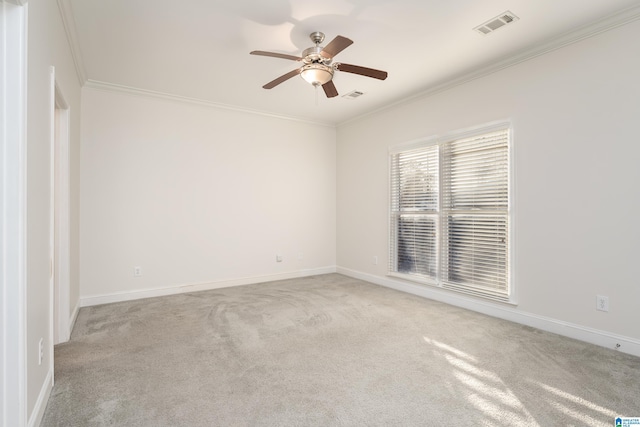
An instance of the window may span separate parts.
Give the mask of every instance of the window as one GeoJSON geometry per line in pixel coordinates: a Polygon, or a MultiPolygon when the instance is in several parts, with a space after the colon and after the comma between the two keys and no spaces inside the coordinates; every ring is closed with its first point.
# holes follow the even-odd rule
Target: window
{"type": "Polygon", "coordinates": [[[474,132],[423,141],[391,149],[390,157],[390,274],[403,278],[500,301],[509,301],[511,293],[509,275],[509,159],[510,131],[507,123],[486,128],[474,132]]]}

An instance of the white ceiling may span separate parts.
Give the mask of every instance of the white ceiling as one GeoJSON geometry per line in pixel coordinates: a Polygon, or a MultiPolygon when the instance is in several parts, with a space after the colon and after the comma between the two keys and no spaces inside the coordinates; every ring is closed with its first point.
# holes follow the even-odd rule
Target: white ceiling
{"type": "Polygon", "coordinates": [[[487,69],[520,57],[526,57],[544,46],[555,46],[554,41],[574,39],[587,26],[617,14],[624,15],[637,8],[638,0],[328,0],[319,1],[297,0],[60,0],[74,49],[77,66],[89,86],[125,87],[195,99],[214,104],[331,124],[336,124],[441,86],[481,69],[487,69]],[[336,56],[337,61],[388,71],[390,77],[383,81],[336,71],[334,82],[341,96],[356,89],[366,94],[356,99],[326,98],[321,88],[316,95],[315,88],[297,76],[270,90],[262,89],[262,85],[298,67],[301,63],[276,58],[248,55],[251,50],[263,50],[296,55],[313,44],[308,36],[313,30],[326,33],[325,45],[338,34],[352,39],[355,43],[336,56]],[[508,10],[517,15],[520,20],[486,36],[479,35],[473,28],[508,10]]]}

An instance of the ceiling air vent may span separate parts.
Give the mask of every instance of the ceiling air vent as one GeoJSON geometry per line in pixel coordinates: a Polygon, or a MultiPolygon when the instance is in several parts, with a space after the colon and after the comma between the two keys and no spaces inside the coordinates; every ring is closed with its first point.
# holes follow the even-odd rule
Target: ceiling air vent
{"type": "Polygon", "coordinates": [[[354,99],[364,95],[364,93],[356,90],[350,92],[345,95],[343,95],[343,98],[348,99],[354,99]]]}
{"type": "Polygon", "coordinates": [[[517,16],[509,11],[507,11],[493,18],[477,27],[474,28],[474,30],[484,35],[489,34],[496,30],[514,22],[520,19],[517,16]]]}

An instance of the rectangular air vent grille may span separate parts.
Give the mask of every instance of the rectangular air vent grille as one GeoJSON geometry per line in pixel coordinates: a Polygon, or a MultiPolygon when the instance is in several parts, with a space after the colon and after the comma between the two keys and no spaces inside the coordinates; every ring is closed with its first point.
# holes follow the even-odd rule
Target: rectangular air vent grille
{"type": "Polygon", "coordinates": [[[353,99],[358,98],[358,97],[363,95],[365,93],[355,90],[345,95],[343,95],[343,98],[348,99],[353,99]]]}
{"type": "Polygon", "coordinates": [[[481,34],[486,35],[491,33],[496,30],[516,21],[520,19],[517,16],[509,11],[507,11],[493,18],[477,27],[473,29],[481,34]]]}

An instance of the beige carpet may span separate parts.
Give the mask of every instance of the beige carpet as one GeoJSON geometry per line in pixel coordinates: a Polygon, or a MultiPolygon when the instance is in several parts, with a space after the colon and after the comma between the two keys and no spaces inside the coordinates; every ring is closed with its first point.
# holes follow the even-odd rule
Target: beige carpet
{"type": "Polygon", "coordinates": [[[464,426],[614,426],[614,416],[640,416],[640,358],[616,352],[335,274],[92,307],[81,309],[71,341],[55,348],[55,385],[42,425],[47,426],[464,426]]]}

